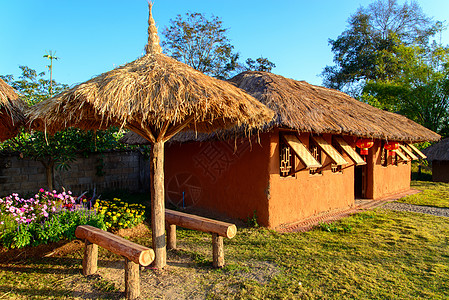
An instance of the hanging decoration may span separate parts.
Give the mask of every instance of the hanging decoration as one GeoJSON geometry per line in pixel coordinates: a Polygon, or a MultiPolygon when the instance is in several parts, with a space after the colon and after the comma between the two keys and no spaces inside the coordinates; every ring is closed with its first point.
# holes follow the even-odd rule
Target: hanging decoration
{"type": "Polygon", "coordinates": [[[357,147],[361,149],[360,154],[363,155],[368,155],[368,149],[374,146],[374,141],[370,139],[364,138],[362,139],[357,140],[356,145],[357,147]]]}
{"type": "Polygon", "coordinates": [[[384,147],[387,151],[388,149],[388,156],[393,156],[399,148],[399,143],[397,142],[393,142],[391,141],[386,143],[385,142],[384,147]]]}

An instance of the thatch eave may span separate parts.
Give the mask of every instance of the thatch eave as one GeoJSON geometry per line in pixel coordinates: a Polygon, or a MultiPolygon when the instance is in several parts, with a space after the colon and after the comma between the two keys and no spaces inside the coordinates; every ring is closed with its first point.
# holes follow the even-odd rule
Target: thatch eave
{"type": "Polygon", "coordinates": [[[429,161],[449,161],[449,138],[445,138],[443,139],[437,143],[430,146],[423,150],[422,151],[427,157],[428,162],[429,161]]]}
{"type": "Polygon", "coordinates": [[[359,101],[340,91],[312,85],[302,81],[298,81],[270,73],[250,71],[240,74],[229,80],[234,85],[246,91],[268,107],[275,111],[276,115],[266,128],[283,127],[294,129],[300,132],[309,132],[317,134],[331,133],[378,139],[408,142],[438,141],[440,136],[428,129],[400,115],[375,108],[359,101]]]}
{"type": "Polygon", "coordinates": [[[14,137],[18,132],[21,126],[25,124],[26,120],[24,113],[27,107],[25,103],[20,99],[18,94],[14,90],[14,89],[7,84],[0,78],[0,141],[2,141],[14,137]]]}

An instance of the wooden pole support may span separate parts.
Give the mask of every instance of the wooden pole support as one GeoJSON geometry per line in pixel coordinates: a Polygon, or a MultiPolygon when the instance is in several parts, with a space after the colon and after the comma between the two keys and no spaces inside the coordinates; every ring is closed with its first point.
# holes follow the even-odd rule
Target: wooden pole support
{"type": "Polygon", "coordinates": [[[97,270],[98,252],[98,245],[92,243],[86,239],[85,241],[84,254],[82,265],[83,269],[83,275],[86,275],[84,276],[95,274],[97,270]]]}
{"type": "Polygon", "coordinates": [[[164,143],[162,140],[151,145],[152,147],[150,158],[150,172],[151,206],[151,215],[152,237],[153,248],[155,253],[155,259],[152,265],[156,268],[162,268],[166,266],[166,251],[165,228],[165,202],[164,179],[164,143]]]}
{"type": "Polygon", "coordinates": [[[167,240],[167,248],[170,249],[176,249],[176,225],[172,224],[166,224],[167,240]]]}
{"type": "Polygon", "coordinates": [[[126,299],[137,299],[140,295],[140,284],[139,275],[140,269],[139,264],[137,264],[125,257],[124,256],[125,262],[124,261],[125,277],[125,295],[126,299]]]}
{"type": "Polygon", "coordinates": [[[213,254],[213,267],[218,268],[222,268],[224,265],[224,250],[223,237],[215,233],[212,234],[213,254]]]}

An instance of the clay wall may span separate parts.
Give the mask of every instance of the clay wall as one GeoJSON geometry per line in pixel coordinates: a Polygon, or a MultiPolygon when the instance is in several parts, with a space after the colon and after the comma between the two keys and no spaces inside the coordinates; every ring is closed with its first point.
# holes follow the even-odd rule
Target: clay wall
{"type": "Polygon", "coordinates": [[[244,139],[236,141],[193,142],[181,144],[168,144],[165,149],[165,178],[167,206],[183,207],[187,209],[203,210],[213,217],[223,218],[228,217],[246,221],[256,213],[260,225],[268,226],[267,194],[268,190],[268,171],[270,142],[266,134],[260,134],[260,144],[255,140],[244,139]]]}
{"type": "Polygon", "coordinates": [[[367,198],[373,199],[377,199],[394,194],[409,190],[410,189],[411,175],[411,162],[403,162],[399,161],[396,165],[392,164],[391,157],[388,158],[387,166],[381,166],[381,141],[376,141],[373,147],[369,150],[372,155],[372,159],[368,161],[369,170],[368,172],[370,175],[368,183],[368,189],[367,198]]]}
{"type": "MultiPolygon", "coordinates": [[[[354,167],[353,162],[344,152],[342,155],[349,163],[340,173],[333,173],[330,166],[331,160],[322,150],[322,165],[325,166],[321,174],[310,175],[308,170],[302,168],[306,167],[296,158],[296,170],[304,169],[296,173],[294,177],[281,177],[279,173],[279,134],[277,130],[270,135],[270,172],[269,227],[274,228],[287,223],[293,223],[319,213],[329,211],[336,209],[347,208],[354,205],[354,167]]],[[[307,147],[309,146],[309,133],[302,133],[299,137],[300,141],[307,147]]],[[[331,135],[324,135],[325,140],[331,144],[331,135]]]]}

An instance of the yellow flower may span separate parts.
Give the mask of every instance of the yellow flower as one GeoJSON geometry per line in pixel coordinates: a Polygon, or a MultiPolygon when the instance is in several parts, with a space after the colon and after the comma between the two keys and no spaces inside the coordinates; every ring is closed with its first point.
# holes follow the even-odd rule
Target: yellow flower
{"type": "Polygon", "coordinates": [[[116,218],[118,217],[114,216],[111,218],[115,221],[118,219],[116,218]]]}
{"type": "Polygon", "coordinates": [[[107,212],[107,216],[108,214],[110,217],[111,213],[112,212],[107,212]]]}

